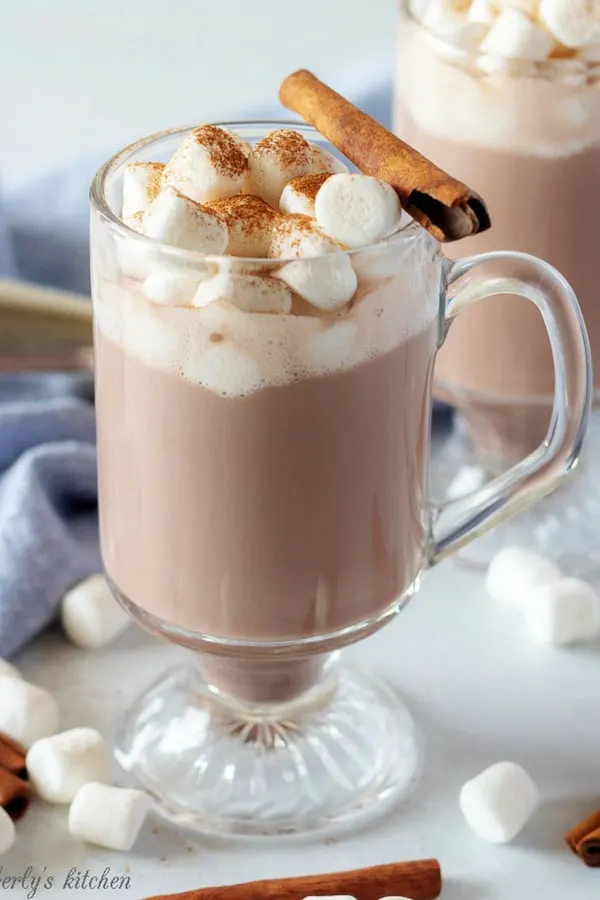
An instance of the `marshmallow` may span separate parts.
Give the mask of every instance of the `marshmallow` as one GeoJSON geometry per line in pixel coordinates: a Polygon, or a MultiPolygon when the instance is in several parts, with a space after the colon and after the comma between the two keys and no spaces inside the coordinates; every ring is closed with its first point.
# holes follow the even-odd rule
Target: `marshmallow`
{"type": "Polygon", "coordinates": [[[495,843],[507,843],[513,840],[521,831],[537,807],[539,796],[537,787],[524,769],[513,762],[501,762],[493,765],[475,778],[467,782],[461,789],[459,802],[462,813],[471,829],[480,837],[487,841],[495,843]]]}
{"type": "Polygon", "coordinates": [[[558,566],[553,562],[527,549],[516,546],[508,546],[499,551],[490,562],[486,578],[486,590],[496,600],[511,603],[518,603],[526,599],[529,591],[537,586],[550,584],[559,580],[562,574],[558,566]]]}
{"type": "Polygon", "coordinates": [[[122,203],[122,220],[139,230],[138,226],[131,223],[132,217],[144,212],[159,193],[161,185],[161,180],[164,168],[164,164],[149,162],[136,162],[128,165],[125,169],[123,176],[122,203]]]}
{"type": "Polygon", "coordinates": [[[270,245],[272,230],[279,218],[278,214],[261,198],[248,194],[241,194],[233,197],[210,202],[208,206],[220,216],[227,225],[229,240],[227,247],[227,254],[238,257],[267,257],[270,245]]]}
{"type": "Polygon", "coordinates": [[[58,726],[59,714],[57,702],[49,693],[40,687],[17,678],[4,676],[0,678],[0,731],[27,748],[39,739],[55,733],[58,726]]]}
{"type": "Polygon", "coordinates": [[[0,677],[13,678],[18,679],[22,678],[21,674],[16,667],[4,659],[0,658],[0,677]]]}
{"type": "Polygon", "coordinates": [[[313,219],[303,215],[293,214],[279,219],[273,228],[269,253],[272,258],[285,259],[294,259],[308,257],[320,256],[337,252],[341,249],[340,245],[322,232],[313,219]]]}
{"type": "Polygon", "coordinates": [[[143,219],[143,233],[154,240],[183,249],[209,254],[220,254],[225,251],[228,241],[228,234],[225,222],[213,211],[199,204],[185,196],[173,187],[167,187],[161,191],[145,212],[143,219]]]}
{"type": "Polygon", "coordinates": [[[346,254],[339,252],[316,258],[300,259],[286,264],[275,274],[296,293],[312,305],[327,312],[339,309],[349,302],[356,291],[358,280],[349,258],[346,254]]]}
{"type": "Polygon", "coordinates": [[[119,851],[129,851],[134,845],[151,805],[151,801],[148,795],[138,790],[112,787],[96,782],[89,782],[79,789],[70,807],[68,825],[70,834],[74,837],[99,846],[119,851]]]}
{"type": "Polygon", "coordinates": [[[247,312],[278,313],[290,313],[292,306],[292,294],[288,287],[275,277],[236,274],[223,272],[204,280],[199,286],[191,304],[196,307],[204,307],[215,301],[228,301],[241,310],[247,312]]]}
{"type": "Polygon", "coordinates": [[[69,640],[78,647],[85,649],[97,649],[105,646],[117,638],[131,622],[130,618],[114,598],[104,576],[97,573],[74,586],[64,597],[61,604],[61,624],[69,640]]]}
{"type": "Polygon", "coordinates": [[[530,594],[524,607],[526,619],[532,638],[536,643],[546,645],[563,645],[591,640],[600,633],[600,598],[588,584],[577,578],[570,577],[537,586],[530,594]]]}
{"type": "Polygon", "coordinates": [[[211,337],[212,344],[196,356],[189,357],[184,367],[184,376],[189,382],[202,384],[206,388],[224,397],[241,397],[252,393],[264,385],[264,379],[260,367],[251,357],[228,341],[224,335],[216,331],[211,337]]]}
{"type": "Polygon", "coordinates": [[[517,9],[506,8],[498,17],[481,43],[480,50],[483,55],[495,55],[510,59],[544,60],[549,57],[554,47],[554,42],[551,35],[546,30],[517,9]]]}
{"type": "Polygon", "coordinates": [[[446,496],[450,500],[460,499],[472,493],[482,487],[486,480],[485,473],[481,468],[475,466],[465,465],[459,469],[456,475],[452,480],[446,492],[446,496]]]}
{"type": "Polygon", "coordinates": [[[222,197],[228,197],[238,193],[242,190],[248,174],[248,161],[244,142],[224,129],[214,125],[204,125],[191,131],[166,165],[163,174],[163,185],[174,187],[184,195],[200,204],[222,197]]]}
{"type": "Polygon", "coordinates": [[[109,783],[112,779],[113,766],[111,753],[106,743],[99,732],[91,728],[81,727],[35,741],[29,750],[26,759],[27,769],[32,782],[39,796],[50,803],[62,804],[71,802],[81,787],[90,782],[95,781],[109,783]]]}
{"type": "Polygon", "coordinates": [[[341,244],[351,248],[358,248],[371,245],[388,235],[398,226],[402,210],[399,197],[394,189],[388,184],[373,177],[361,174],[335,174],[326,180],[316,195],[315,204],[315,215],[317,223],[323,232],[341,244]]]}
{"type": "Polygon", "coordinates": [[[334,156],[331,152],[320,146],[315,144],[310,144],[312,156],[312,167],[314,174],[322,174],[345,173],[349,171],[347,165],[336,156],[334,156]]]}
{"type": "Polygon", "coordinates": [[[467,21],[471,23],[483,26],[489,28],[494,22],[497,14],[496,9],[491,0],[474,0],[467,14],[467,21]]]}
{"type": "Polygon", "coordinates": [[[0,856],[6,853],[14,845],[16,837],[16,829],[13,821],[4,808],[0,807],[0,856]]]}
{"type": "Polygon", "coordinates": [[[152,270],[143,283],[143,289],[146,296],[156,304],[171,306],[183,306],[190,305],[201,279],[201,273],[187,270],[163,267],[152,270]]]}
{"type": "Polygon", "coordinates": [[[259,195],[268,203],[274,206],[278,205],[283,189],[288,182],[298,177],[321,173],[338,171],[341,163],[325,150],[309,143],[300,133],[287,129],[272,131],[252,148],[248,160],[250,173],[247,188],[248,192],[259,195]]]}
{"type": "Polygon", "coordinates": [[[577,49],[585,47],[600,40],[600,6],[596,0],[541,0],[539,10],[539,17],[541,21],[559,43],[566,47],[577,49]]]}
{"type": "Polygon", "coordinates": [[[299,214],[307,216],[314,216],[316,195],[325,181],[331,176],[328,172],[315,175],[303,176],[292,180],[284,187],[279,203],[280,211],[285,214],[299,214]]]}
{"type": "Polygon", "coordinates": [[[506,8],[516,10],[534,20],[537,18],[540,0],[494,0],[495,7],[496,6],[500,12],[506,8]]]}
{"type": "Polygon", "coordinates": [[[342,320],[329,324],[323,323],[323,330],[317,333],[309,339],[306,352],[309,366],[321,372],[329,371],[334,372],[347,368],[356,357],[359,345],[359,328],[354,320],[342,320]]]}
{"type": "Polygon", "coordinates": [[[423,25],[440,38],[456,46],[466,49],[473,48],[482,36],[482,27],[479,22],[467,19],[466,13],[469,5],[462,0],[430,0],[426,7],[422,16],[423,25]]]}

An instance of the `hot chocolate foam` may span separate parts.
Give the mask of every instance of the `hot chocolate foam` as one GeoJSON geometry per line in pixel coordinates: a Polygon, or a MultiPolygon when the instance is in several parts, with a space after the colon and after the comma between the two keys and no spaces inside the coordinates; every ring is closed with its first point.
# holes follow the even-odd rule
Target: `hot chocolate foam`
{"type": "Polygon", "coordinates": [[[120,284],[103,282],[96,291],[96,323],[104,335],[147,364],[227,397],[242,397],[268,386],[284,385],[302,379],[345,371],[389,352],[430,326],[437,313],[441,265],[433,262],[436,251],[435,244],[421,233],[398,241],[396,271],[385,278],[361,284],[349,309],[338,315],[320,316],[309,310],[309,314],[274,314],[242,311],[229,302],[215,301],[203,308],[155,305],[145,297],[138,281],[125,280],[120,284]]]}
{"type": "Polygon", "coordinates": [[[421,129],[439,138],[541,157],[560,157],[576,153],[600,142],[600,104],[598,100],[598,85],[591,82],[589,64],[583,59],[550,59],[542,61],[518,60],[465,52],[435,37],[416,22],[404,21],[400,30],[398,59],[397,98],[421,129]]]}

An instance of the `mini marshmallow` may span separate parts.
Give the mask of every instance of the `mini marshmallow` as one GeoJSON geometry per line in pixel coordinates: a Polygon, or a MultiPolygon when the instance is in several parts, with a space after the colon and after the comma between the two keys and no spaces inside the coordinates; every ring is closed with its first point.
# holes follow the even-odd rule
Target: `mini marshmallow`
{"type": "Polygon", "coordinates": [[[14,845],[16,838],[16,829],[13,821],[4,808],[0,807],[0,856],[6,853],[14,845]]]}
{"type": "Polygon", "coordinates": [[[600,40],[600,6],[596,0],[541,0],[539,11],[540,20],[561,45],[574,49],[579,49],[596,42],[600,40]]]}
{"type": "Polygon", "coordinates": [[[494,22],[497,14],[497,10],[491,0],[473,0],[467,15],[467,21],[476,24],[489,28],[494,22]]]}
{"type": "Polygon", "coordinates": [[[348,166],[336,156],[321,146],[314,144],[310,144],[312,156],[312,169],[315,174],[324,173],[332,174],[335,173],[345,173],[349,171],[348,166]]]}
{"type": "Polygon", "coordinates": [[[537,18],[540,0],[494,0],[495,6],[501,11],[508,8],[510,9],[517,10],[530,18],[534,20],[537,18]]]}
{"type": "Polygon", "coordinates": [[[326,181],[317,193],[315,201],[315,215],[318,226],[327,235],[344,246],[358,248],[371,245],[388,235],[398,226],[402,210],[399,197],[396,192],[389,184],[373,177],[361,174],[334,174],[326,181]]]}
{"type": "Polygon", "coordinates": [[[39,796],[48,802],[59,804],[70,803],[75,797],[80,788],[90,782],[111,783],[113,770],[112,756],[108,746],[99,732],[91,728],[81,727],[35,741],[29,750],[26,759],[27,769],[32,782],[39,796]]]}
{"type": "Polygon", "coordinates": [[[343,319],[332,323],[323,323],[322,329],[309,339],[306,348],[306,357],[310,368],[323,372],[329,370],[333,372],[347,368],[356,360],[356,356],[359,345],[359,328],[355,321],[343,319]]]}
{"type": "Polygon", "coordinates": [[[484,485],[486,480],[485,473],[481,468],[475,466],[463,465],[459,470],[451,482],[446,493],[446,497],[450,500],[460,499],[476,491],[484,485]]]}
{"type": "Polygon", "coordinates": [[[279,313],[290,313],[292,306],[292,294],[288,287],[277,278],[222,272],[203,281],[199,286],[193,300],[193,307],[204,307],[215,301],[228,301],[239,309],[246,312],[279,313]]]}
{"type": "Polygon", "coordinates": [[[425,9],[422,17],[423,23],[432,33],[456,46],[468,49],[475,46],[482,36],[482,27],[479,22],[467,19],[467,8],[464,0],[430,0],[425,9]]]}
{"type": "Polygon", "coordinates": [[[4,659],[0,658],[0,677],[12,678],[21,679],[22,675],[21,674],[16,667],[4,659]]]}
{"type": "Polygon", "coordinates": [[[294,178],[326,172],[338,172],[341,162],[323,149],[310,144],[300,133],[289,129],[281,129],[272,132],[252,147],[248,160],[250,173],[247,188],[248,192],[259,196],[276,208],[285,185],[294,178]]]}
{"type": "Polygon", "coordinates": [[[136,162],[128,165],[125,169],[123,176],[122,203],[122,220],[139,230],[136,225],[132,225],[133,217],[145,211],[158,194],[160,190],[164,165],[160,163],[146,162],[136,162]]]}
{"type": "Polygon", "coordinates": [[[27,748],[39,739],[55,733],[58,727],[59,714],[58,705],[54,697],[42,688],[18,678],[4,676],[0,678],[0,730],[27,748]]]}
{"type": "Polygon", "coordinates": [[[513,840],[523,829],[538,805],[539,797],[538,789],[526,771],[520,766],[512,762],[500,762],[493,765],[465,784],[461,789],[459,804],[464,817],[472,830],[484,840],[495,843],[507,843],[513,840]]]}
{"type": "Polygon", "coordinates": [[[241,397],[252,393],[265,384],[260,366],[248,354],[234,346],[222,333],[216,332],[211,337],[212,344],[197,355],[192,355],[186,362],[184,369],[184,378],[193,383],[198,383],[224,397],[241,397]]]}
{"type": "Polygon", "coordinates": [[[218,214],[188,198],[173,187],[164,188],[143,215],[143,233],[154,240],[180,248],[208,254],[221,254],[225,251],[228,241],[227,225],[218,214]]]}
{"type": "Polygon", "coordinates": [[[316,196],[319,190],[327,179],[331,177],[328,172],[315,175],[303,176],[292,180],[284,187],[279,203],[280,211],[285,214],[299,214],[307,216],[314,216],[316,196]]]}
{"type": "Polygon", "coordinates": [[[118,637],[130,624],[131,619],[114,598],[104,575],[98,574],[90,577],[74,586],[64,597],[61,604],[61,624],[69,640],[78,647],[85,649],[96,649],[106,646],[118,637]]]}
{"type": "Polygon", "coordinates": [[[579,578],[570,577],[537,586],[528,596],[524,609],[527,623],[534,642],[544,645],[563,645],[592,640],[600,634],[600,599],[591,587],[579,578]]]}
{"type": "Polygon", "coordinates": [[[244,142],[224,129],[214,125],[205,125],[191,131],[165,167],[163,174],[163,185],[175,188],[184,195],[199,204],[222,197],[228,197],[241,192],[248,175],[248,161],[244,142]]]}
{"type": "Polygon", "coordinates": [[[171,306],[183,306],[190,305],[201,280],[200,272],[188,271],[174,268],[160,267],[151,272],[144,281],[143,288],[145,295],[156,304],[171,306]]]}
{"type": "Polygon", "coordinates": [[[296,293],[312,305],[326,311],[338,310],[351,300],[357,288],[358,280],[349,257],[343,253],[334,253],[322,257],[301,259],[286,264],[275,274],[296,293]]]}
{"type": "Polygon", "coordinates": [[[220,216],[227,225],[229,240],[227,247],[227,253],[232,256],[249,258],[254,257],[267,257],[269,250],[272,231],[279,218],[278,214],[261,198],[248,194],[240,194],[233,197],[210,202],[208,206],[220,216]]]}
{"type": "Polygon", "coordinates": [[[96,782],[89,782],[79,789],[70,807],[68,825],[70,834],[74,837],[99,846],[119,851],[130,851],[134,845],[151,806],[151,801],[148,795],[138,790],[112,787],[96,782]]]}
{"type": "Polygon", "coordinates": [[[550,584],[559,580],[562,576],[560,569],[555,563],[525,548],[514,546],[508,546],[499,551],[490,562],[486,578],[486,591],[496,600],[509,603],[519,603],[527,598],[529,591],[537,586],[550,584]]]}
{"type": "Polygon", "coordinates": [[[319,256],[336,253],[341,249],[340,245],[322,232],[319,228],[315,220],[304,215],[292,214],[280,218],[275,225],[272,232],[269,253],[270,257],[280,259],[293,259],[319,256]]]}
{"type": "Polygon", "coordinates": [[[517,9],[506,8],[498,17],[481,43],[480,50],[483,55],[495,55],[510,59],[524,59],[541,61],[548,58],[554,48],[554,42],[551,35],[546,30],[517,9]]]}

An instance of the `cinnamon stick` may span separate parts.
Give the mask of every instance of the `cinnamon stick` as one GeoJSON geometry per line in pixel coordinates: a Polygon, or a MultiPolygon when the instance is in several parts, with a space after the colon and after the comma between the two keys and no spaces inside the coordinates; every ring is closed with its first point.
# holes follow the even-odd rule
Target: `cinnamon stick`
{"type": "Polygon", "coordinates": [[[21,778],[28,779],[26,767],[26,750],[19,744],[11,738],[0,732],[0,768],[11,772],[21,778]]]}
{"type": "Polygon", "coordinates": [[[146,900],[302,900],[309,896],[351,895],[358,900],[379,900],[387,896],[403,896],[412,900],[434,900],[440,896],[442,885],[440,865],[434,858],[365,868],[339,873],[260,881],[228,886],[203,888],[176,894],[155,896],[146,900]]]}
{"type": "Polygon", "coordinates": [[[597,811],[576,826],[565,835],[565,840],[574,853],[588,866],[593,867],[600,867],[600,811],[597,811]]]}
{"type": "Polygon", "coordinates": [[[492,224],[483,199],[467,186],[443,171],[379,123],[322,82],[307,70],[300,70],[285,78],[280,89],[280,99],[284,106],[298,114],[311,124],[362,171],[389,183],[398,193],[402,206],[414,219],[440,242],[451,242],[488,230],[492,224]]]}
{"type": "Polygon", "coordinates": [[[29,805],[32,791],[31,786],[29,782],[4,769],[0,769],[0,806],[5,809],[11,818],[15,821],[19,820],[25,813],[29,805]]]}

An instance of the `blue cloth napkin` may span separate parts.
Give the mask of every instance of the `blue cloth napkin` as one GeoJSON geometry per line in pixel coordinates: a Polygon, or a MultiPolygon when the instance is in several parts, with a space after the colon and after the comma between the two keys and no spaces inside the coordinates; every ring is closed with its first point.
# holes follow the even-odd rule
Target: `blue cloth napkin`
{"type": "MultiPolygon", "coordinates": [[[[96,506],[96,468],[93,406],[82,401],[66,398],[32,398],[29,391],[0,376],[0,656],[7,657],[17,652],[54,618],[61,597],[71,585],[100,569],[96,506]]],[[[0,275],[17,276],[24,280],[88,294],[89,288],[88,239],[88,189],[94,173],[111,152],[110,147],[68,171],[53,173],[19,191],[6,190],[0,208],[0,275]]],[[[335,79],[334,83],[358,104],[386,124],[390,124],[391,80],[389,63],[366,63],[335,79]]],[[[291,118],[289,113],[280,107],[251,116],[291,118]]]]}

